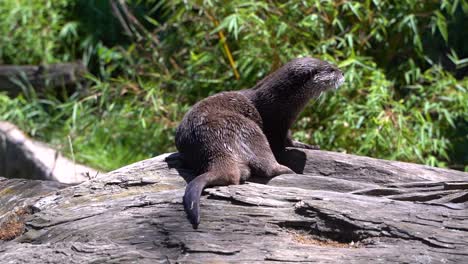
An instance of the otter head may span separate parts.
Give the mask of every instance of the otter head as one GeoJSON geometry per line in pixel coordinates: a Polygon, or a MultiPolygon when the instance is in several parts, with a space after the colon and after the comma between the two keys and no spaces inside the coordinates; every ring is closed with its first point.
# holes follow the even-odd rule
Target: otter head
{"type": "Polygon", "coordinates": [[[284,65],[279,71],[283,71],[282,77],[287,79],[288,90],[294,89],[298,93],[310,98],[318,96],[323,92],[330,89],[337,89],[344,81],[343,73],[334,65],[318,59],[305,57],[307,58],[298,58],[291,61],[284,65]]]}
{"type": "Polygon", "coordinates": [[[278,105],[268,103],[274,101],[287,104],[289,108],[294,114],[301,109],[307,103],[309,99],[318,97],[323,92],[330,89],[337,89],[344,81],[343,73],[334,65],[324,61],[314,58],[307,57],[294,59],[262,79],[256,86],[243,93],[251,97],[257,107],[263,107],[267,105],[278,105]]]}

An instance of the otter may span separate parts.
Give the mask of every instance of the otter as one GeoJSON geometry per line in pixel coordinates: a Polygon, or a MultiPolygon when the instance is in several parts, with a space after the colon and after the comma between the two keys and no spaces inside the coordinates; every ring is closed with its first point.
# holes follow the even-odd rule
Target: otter
{"type": "Polygon", "coordinates": [[[210,186],[238,185],[248,179],[252,175],[269,178],[282,174],[294,173],[291,169],[278,163],[277,159],[286,147],[293,147],[310,149],[316,147],[296,141],[291,138],[289,130],[295,120],[310,99],[318,97],[322,92],[332,88],[338,88],[344,81],[343,73],[335,66],[322,60],[307,57],[292,60],[257,83],[253,88],[244,90],[219,93],[206,98],[197,103],[186,114],[176,130],[175,143],[184,163],[198,175],[187,185],[183,199],[184,208],[188,219],[195,230],[200,222],[200,197],[204,188],[210,186]]]}

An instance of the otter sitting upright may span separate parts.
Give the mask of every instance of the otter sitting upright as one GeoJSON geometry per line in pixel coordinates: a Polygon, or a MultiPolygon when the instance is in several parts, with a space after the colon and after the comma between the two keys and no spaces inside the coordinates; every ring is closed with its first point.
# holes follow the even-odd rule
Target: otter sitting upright
{"type": "Polygon", "coordinates": [[[264,177],[273,177],[281,174],[294,173],[291,169],[278,163],[275,158],[289,146],[301,148],[313,148],[309,145],[292,140],[289,135],[289,130],[295,120],[310,99],[319,96],[321,92],[331,88],[337,88],[343,83],[344,79],[342,72],[333,65],[321,60],[312,58],[299,58],[291,61],[266,77],[251,89],[229,92],[223,92],[209,97],[195,104],[185,116],[177,129],[175,139],[177,148],[180,153],[185,164],[195,171],[199,175],[187,185],[183,201],[188,218],[196,230],[200,221],[199,211],[201,191],[207,186],[238,184],[248,179],[252,175],[264,177]]]}

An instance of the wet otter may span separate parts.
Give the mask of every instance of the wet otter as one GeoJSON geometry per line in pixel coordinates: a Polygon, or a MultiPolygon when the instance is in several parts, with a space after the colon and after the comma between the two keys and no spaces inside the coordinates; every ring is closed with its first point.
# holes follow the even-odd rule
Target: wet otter
{"type": "Polygon", "coordinates": [[[260,81],[257,85],[250,89],[231,92],[224,92],[208,97],[194,105],[192,109],[185,115],[176,132],[176,146],[186,164],[199,175],[187,185],[183,201],[188,218],[195,229],[200,222],[199,209],[200,197],[203,189],[207,186],[238,184],[246,180],[252,175],[264,177],[273,177],[281,174],[294,173],[291,169],[278,163],[276,158],[288,146],[303,148],[313,148],[312,146],[292,140],[289,134],[289,129],[301,111],[311,98],[318,97],[322,92],[331,88],[338,88],[344,81],[342,72],[332,64],[313,58],[298,58],[289,62],[260,81]]]}

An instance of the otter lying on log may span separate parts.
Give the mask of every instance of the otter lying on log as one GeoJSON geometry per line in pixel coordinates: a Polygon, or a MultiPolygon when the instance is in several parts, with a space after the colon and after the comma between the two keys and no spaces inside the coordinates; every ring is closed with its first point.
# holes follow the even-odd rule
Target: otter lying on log
{"type": "Polygon", "coordinates": [[[199,175],[187,185],[183,201],[185,210],[193,228],[197,228],[200,222],[199,208],[202,190],[207,186],[239,184],[247,179],[252,175],[263,177],[272,177],[282,174],[294,173],[291,169],[278,163],[276,159],[288,146],[302,148],[315,148],[309,145],[292,140],[288,131],[299,114],[311,98],[316,98],[324,91],[333,88],[337,88],[343,83],[344,79],[342,72],[335,66],[327,62],[312,58],[299,58],[291,61],[261,80],[257,85],[250,89],[230,92],[224,92],[208,97],[194,105],[190,111],[185,115],[176,132],[175,140],[177,149],[181,154],[185,164],[199,175]]]}

